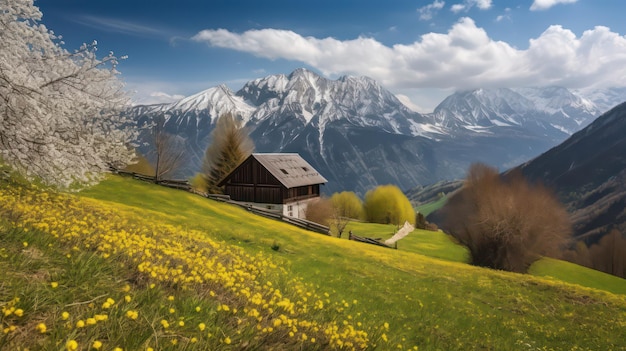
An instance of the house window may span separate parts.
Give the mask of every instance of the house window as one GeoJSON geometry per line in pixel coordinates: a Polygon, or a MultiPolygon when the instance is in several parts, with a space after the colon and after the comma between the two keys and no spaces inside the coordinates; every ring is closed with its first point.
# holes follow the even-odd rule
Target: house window
{"type": "Polygon", "coordinates": [[[286,175],[289,173],[284,169],[281,168],[280,171],[286,175]]]}
{"type": "Polygon", "coordinates": [[[292,205],[288,205],[288,211],[292,211],[293,210],[293,206],[292,205]]]}

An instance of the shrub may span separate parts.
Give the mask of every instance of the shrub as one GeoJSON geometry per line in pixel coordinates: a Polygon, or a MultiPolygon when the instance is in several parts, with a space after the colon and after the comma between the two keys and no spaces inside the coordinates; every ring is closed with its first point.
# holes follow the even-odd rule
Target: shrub
{"type": "Polygon", "coordinates": [[[310,201],[305,212],[306,219],[310,221],[324,225],[329,227],[333,212],[333,208],[332,203],[327,197],[322,197],[310,201]]]}
{"type": "Polygon", "coordinates": [[[338,216],[344,217],[352,219],[363,219],[363,205],[359,197],[353,192],[344,191],[340,193],[336,193],[331,196],[331,200],[336,212],[338,216]]]}
{"type": "Polygon", "coordinates": [[[364,210],[366,218],[369,222],[400,225],[407,221],[413,225],[415,222],[415,212],[411,204],[406,196],[397,186],[391,185],[383,185],[367,192],[365,196],[364,206],[364,210]]]}
{"type": "Polygon", "coordinates": [[[515,272],[526,272],[529,266],[542,255],[556,256],[560,251],[560,247],[572,232],[567,212],[552,193],[542,186],[528,184],[520,174],[514,174],[505,179],[501,178],[496,170],[481,164],[471,165],[463,189],[450,198],[442,210],[446,229],[468,247],[471,257],[471,264],[515,272]]]}

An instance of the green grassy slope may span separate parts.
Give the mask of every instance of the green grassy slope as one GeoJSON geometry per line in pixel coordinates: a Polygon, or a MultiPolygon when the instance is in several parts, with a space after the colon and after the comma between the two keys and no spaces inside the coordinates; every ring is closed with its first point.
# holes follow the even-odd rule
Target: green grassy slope
{"type": "Polygon", "coordinates": [[[417,206],[415,209],[416,211],[421,213],[425,217],[444,206],[447,201],[447,196],[443,196],[436,201],[435,201],[417,206]]]}
{"type": "MultiPolygon", "coordinates": [[[[111,216],[137,230],[163,231],[159,238],[181,231],[193,233],[195,244],[188,244],[191,258],[204,241],[219,242],[220,252],[244,252],[253,257],[260,255],[285,271],[257,275],[256,279],[264,288],[266,278],[281,286],[283,294],[304,299],[328,295],[329,299],[340,303],[328,303],[319,311],[310,310],[302,319],[357,326],[370,334],[368,347],[383,350],[404,350],[418,348],[422,350],[524,350],[532,349],[579,350],[626,349],[623,333],[626,328],[626,296],[565,283],[555,279],[508,273],[473,267],[464,263],[466,252],[442,233],[419,231],[411,234],[399,243],[398,251],[312,233],[283,223],[252,215],[243,209],[186,193],[120,177],[111,177],[106,181],[81,193],[85,206],[101,206],[117,213],[111,216]],[[304,289],[292,281],[302,281],[310,288],[304,289]]],[[[206,340],[221,349],[276,349],[282,339],[233,338],[232,343],[223,343],[224,336],[240,328],[235,322],[240,319],[214,319],[210,327],[225,334],[221,338],[206,340]]],[[[15,263],[24,252],[19,247],[21,238],[3,234],[0,244],[13,247],[2,267],[16,272],[20,277],[23,264],[15,263]]],[[[216,301],[209,294],[182,289],[181,301],[192,301],[183,306],[198,304],[215,314],[216,301]]],[[[392,235],[392,227],[352,223],[350,228],[357,234],[385,237],[392,235]]],[[[16,288],[0,285],[0,305],[21,289],[16,282],[16,288]]],[[[285,350],[294,348],[315,349],[316,344],[288,343],[289,335],[281,334],[285,341],[285,350]]],[[[602,283],[614,291],[620,291],[626,284],[623,280],[606,280],[602,283]]],[[[180,337],[178,345],[165,345],[170,349],[193,349],[190,339],[180,337]]],[[[157,327],[162,316],[145,306],[137,306],[141,315],[154,316],[157,327]]],[[[23,216],[10,211],[0,211],[1,216],[20,222],[23,216]]],[[[62,250],[83,254],[80,240],[62,250]]],[[[88,235],[93,228],[75,228],[74,235],[88,235]]],[[[202,270],[201,266],[180,265],[180,270],[202,270]]],[[[152,309],[158,311],[168,304],[161,299],[152,309]]],[[[136,296],[143,296],[147,288],[139,284],[136,296]]],[[[144,281],[143,274],[134,272],[133,281],[144,281]]],[[[113,333],[112,337],[123,342],[125,336],[113,333]]],[[[589,279],[581,274],[573,274],[579,281],[589,279]]],[[[336,342],[318,348],[338,347],[336,342]]],[[[539,275],[555,276],[544,269],[539,275]]],[[[176,284],[161,289],[177,290],[176,284]]],[[[258,288],[256,282],[242,282],[258,288]]],[[[118,276],[117,282],[130,279],[118,276]]],[[[113,270],[112,275],[127,274],[113,270]]]]}
{"type": "MultiPolygon", "coordinates": [[[[120,178],[112,178],[96,187],[88,190],[81,195],[139,207],[138,211],[151,210],[153,215],[160,216],[165,213],[164,219],[183,226],[203,230],[212,236],[252,251],[267,251],[284,260],[290,271],[315,285],[345,297],[347,301],[358,300],[354,311],[363,315],[372,323],[389,322],[394,343],[404,347],[416,345],[423,349],[524,349],[526,345],[568,350],[573,343],[594,350],[600,345],[619,345],[626,347],[625,341],[613,335],[617,330],[600,326],[612,325],[619,330],[626,327],[626,305],[624,297],[536,277],[493,271],[455,262],[465,260],[465,250],[451,243],[443,233],[418,232],[399,244],[400,250],[391,250],[324,236],[251,215],[242,209],[181,192],[120,178]],[[269,248],[275,243],[281,248],[275,253],[269,248]],[[612,318],[615,324],[607,323],[606,318],[612,318]],[[448,261],[424,256],[442,257],[448,261]]],[[[617,279],[610,282],[609,290],[622,291],[626,281],[617,279]]],[[[369,225],[352,222],[351,227],[355,233],[366,232],[369,225]]],[[[384,226],[374,228],[371,234],[380,233],[381,238],[392,233],[384,226]]],[[[579,276],[578,284],[592,280],[579,276]]]]}

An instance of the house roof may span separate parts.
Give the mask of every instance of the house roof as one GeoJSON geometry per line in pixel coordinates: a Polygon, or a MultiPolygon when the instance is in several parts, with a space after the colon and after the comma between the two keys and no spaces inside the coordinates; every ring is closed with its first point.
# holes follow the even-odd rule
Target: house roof
{"type": "Polygon", "coordinates": [[[297,153],[256,153],[251,155],[287,188],[291,188],[315,184],[328,183],[325,178],[297,153]]]}
{"type": "MultiPolygon", "coordinates": [[[[278,180],[281,184],[287,188],[292,188],[302,186],[327,183],[328,182],[325,178],[297,153],[255,153],[249,156],[254,158],[278,180]]],[[[222,184],[230,177],[230,174],[219,183],[222,184]]],[[[237,170],[238,166],[233,172],[237,170]]]]}

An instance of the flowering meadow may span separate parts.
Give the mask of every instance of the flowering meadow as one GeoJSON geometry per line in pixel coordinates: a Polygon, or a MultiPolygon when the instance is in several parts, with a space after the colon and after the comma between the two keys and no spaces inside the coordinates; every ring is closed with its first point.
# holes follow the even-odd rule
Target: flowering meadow
{"type": "MultiPolygon", "coordinates": [[[[626,296],[570,284],[553,279],[488,270],[458,262],[427,257],[428,247],[440,243],[404,245],[419,248],[420,254],[365,245],[300,230],[286,224],[251,215],[244,210],[189,194],[114,176],[80,196],[56,192],[24,183],[0,178],[0,273],[0,349],[15,350],[354,350],[367,349],[390,350],[591,350],[626,349],[626,296]]],[[[608,284],[620,289],[621,280],[607,280],[608,284]]],[[[435,255],[445,257],[440,246],[435,255]]],[[[421,233],[410,240],[420,240],[421,233]]]]}
{"type": "MultiPolygon", "coordinates": [[[[65,345],[66,350],[87,349],[219,349],[261,348],[268,349],[367,349],[376,343],[375,332],[362,330],[358,318],[348,317],[350,303],[313,289],[299,278],[290,276],[286,270],[261,253],[254,255],[247,254],[240,248],[211,240],[201,233],[151,221],[116,209],[112,206],[70,195],[41,191],[32,187],[9,187],[0,192],[0,212],[4,221],[2,229],[5,240],[21,241],[21,254],[40,256],[42,250],[61,251],[72,268],[98,271],[100,267],[112,266],[121,271],[118,276],[110,276],[111,284],[105,289],[94,289],[75,301],[66,301],[43,309],[22,300],[20,293],[0,286],[0,299],[2,331],[0,348],[21,345],[40,347],[65,345]],[[131,334],[123,333],[126,328],[139,331],[131,334]],[[30,245],[33,241],[38,242],[36,249],[30,245]],[[109,327],[120,330],[112,332],[109,327]]],[[[66,274],[54,272],[41,272],[36,282],[42,290],[61,293],[65,289],[73,290],[75,282],[66,274]]]]}

